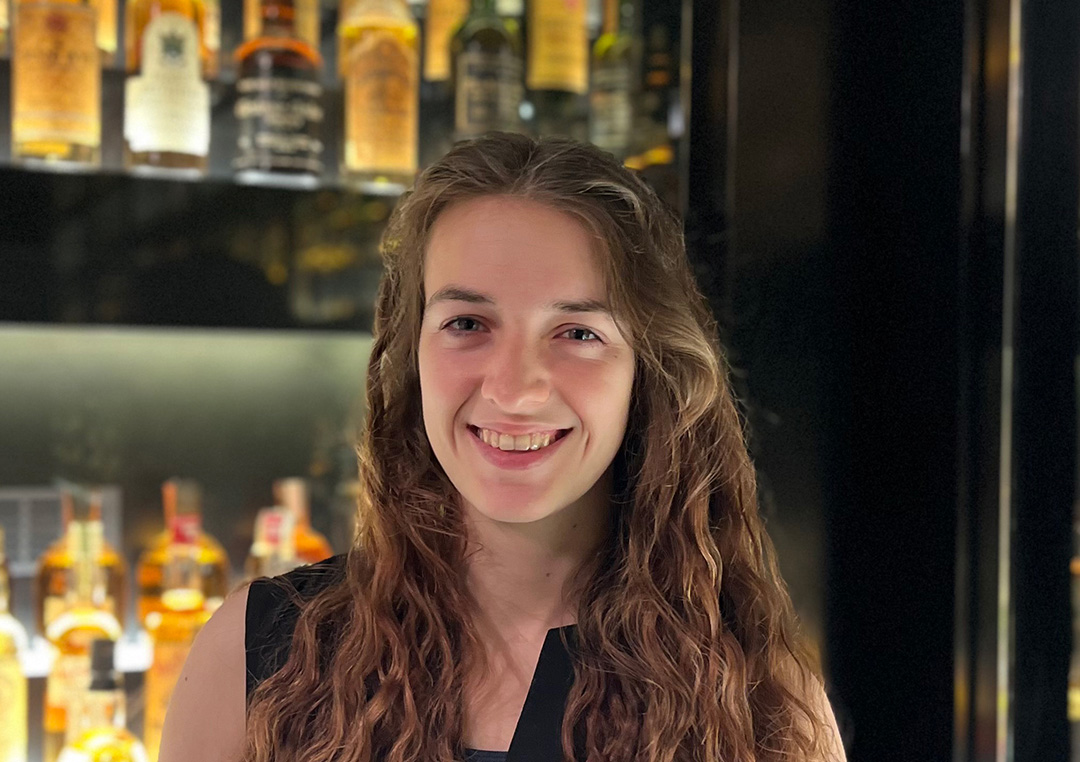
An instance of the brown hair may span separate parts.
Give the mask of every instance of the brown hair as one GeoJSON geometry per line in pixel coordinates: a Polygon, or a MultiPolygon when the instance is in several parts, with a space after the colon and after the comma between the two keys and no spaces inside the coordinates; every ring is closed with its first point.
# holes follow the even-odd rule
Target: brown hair
{"type": "Polygon", "coordinates": [[[565,754],[573,760],[576,730],[590,761],[806,762],[824,758],[825,732],[813,693],[821,688],[758,512],[754,476],[712,316],[689,270],[679,220],[638,177],[599,149],[574,142],[495,133],[458,146],[424,172],[396,207],[383,238],[385,271],[379,288],[366,394],[367,415],[359,447],[361,492],[356,533],[343,578],[303,605],[286,665],[260,685],[250,697],[244,762],[461,760],[464,683],[483,657],[465,579],[465,536],[454,488],[432,453],[422,419],[417,350],[423,311],[423,260],[431,224],[451,203],[501,193],[541,202],[574,216],[595,236],[613,314],[636,354],[635,378],[624,444],[615,460],[612,528],[599,553],[574,574],[578,644],[561,737],[565,754]]]}

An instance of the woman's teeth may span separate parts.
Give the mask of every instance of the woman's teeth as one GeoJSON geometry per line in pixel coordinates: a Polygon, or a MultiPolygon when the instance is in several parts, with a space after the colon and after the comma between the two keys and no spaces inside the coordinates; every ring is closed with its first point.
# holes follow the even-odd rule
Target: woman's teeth
{"type": "Polygon", "coordinates": [[[559,432],[541,432],[516,436],[485,429],[474,429],[485,443],[492,447],[505,451],[520,451],[537,450],[547,446],[556,440],[559,432]]]}

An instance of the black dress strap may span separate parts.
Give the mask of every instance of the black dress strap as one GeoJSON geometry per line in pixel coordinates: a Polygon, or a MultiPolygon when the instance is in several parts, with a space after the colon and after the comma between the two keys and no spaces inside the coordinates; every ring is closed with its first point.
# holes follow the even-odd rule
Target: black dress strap
{"type": "MultiPolygon", "coordinates": [[[[563,759],[561,742],[562,722],[567,698],[574,681],[573,654],[577,646],[577,630],[575,624],[553,629],[547,633],[524,705],[507,754],[506,762],[558,762],[563,759]],[[567,642],[565,647],[560,633],[565,633],[567,642]]],[[[579,736],[575,735],[575,750],[579,759],[584,758],[579,736]]]]}

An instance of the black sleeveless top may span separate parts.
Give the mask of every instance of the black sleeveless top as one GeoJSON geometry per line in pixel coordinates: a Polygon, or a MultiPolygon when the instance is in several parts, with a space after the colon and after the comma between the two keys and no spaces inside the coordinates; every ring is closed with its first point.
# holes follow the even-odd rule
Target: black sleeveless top
{"type": "MultiPolygon", "coordinates": [[[[574,678],[572,654],[563,644],[560,631],[565,630],[571,651],[576,645],[576,625],[548,630],[524,705],[508,752],[465,749],[465,762],[560,762],[562,718],[566,699],[574,678]]],[[[259,578],[250,583],[247,602],[245,637],[247,692],[249,698],[258,684],[279,670],[286,663],[299,611],[287,593],[266,578],[259,578]]],[[[297,568],[281,577],[296,589],[302,600],[309,600],[328,586],[339,583],[344,579],[345,553],[314,564],[297,568]]],[[[579,747],[578,758],[584,758],[585,754],[579,747]]]]}

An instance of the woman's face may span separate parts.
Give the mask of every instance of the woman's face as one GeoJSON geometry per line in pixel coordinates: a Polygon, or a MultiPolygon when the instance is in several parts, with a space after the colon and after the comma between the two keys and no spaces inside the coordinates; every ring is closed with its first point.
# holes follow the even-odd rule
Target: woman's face
{"type": "Polygon", "coordinates": [[[607,301],[603,280],[593,260],[589,233],[575,218],[535,201],[492,195],[455,204],[441,214],[432,227],[424,267],[425,308],[418,351],[424,425],[434,453],[465,502],[465,510],[475,510],[494,521],[520,523],[540,521],[567,508],[607,510],[609,486],[605,476],[622,441],[627,421],[635,364],[633,351],[604,307],[607,301]],[[554,444],[542,446],[549,433],[554,444]]]}

